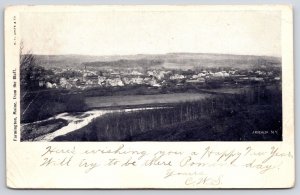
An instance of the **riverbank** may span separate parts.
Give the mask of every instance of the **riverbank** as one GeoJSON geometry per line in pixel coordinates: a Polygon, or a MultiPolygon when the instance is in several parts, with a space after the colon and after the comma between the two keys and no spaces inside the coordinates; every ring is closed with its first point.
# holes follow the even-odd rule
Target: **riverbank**
{"type": "Polygon", "coordinates": [[[34,141],[35,138],[51,133],[59,129],[64,127],[64,126],[68,125],[68,121],[61,118],[49,118],[51,119],[40,121],[38,121],[33,123],[21,124],[21,132],[20,130],[21,136],[21,141],[34,141]]]}
{"type": "Polygon", "coordinates": [[[95,119],[109,113],[120,113],[124,112],[125,113],[139,111],[144,110],[163,109],[163,107],[149,107],[145,108],[137,108],[115,109],[110,110],[106,109],[96,109],[84,112],[68,113],[62,113],[48,119],[43,120],[25,124],[21,125],[22,139],[21,141],[51,141],[57,137],[70,133],[86,126],[92,122],[95,119]]]}

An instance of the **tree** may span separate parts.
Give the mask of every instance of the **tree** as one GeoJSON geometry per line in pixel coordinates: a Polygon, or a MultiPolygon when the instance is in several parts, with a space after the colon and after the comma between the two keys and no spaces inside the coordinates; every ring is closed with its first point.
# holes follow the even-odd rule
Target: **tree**
{"type": "Polygon", "coordinates": [[[25,53],[24,53],[23,49],[24,50],[23,44],[21,41],[20,48],[20,54],[19,58],[20,62],[20,75],[21,89],[24,90],[33,90],[39,88],[39,81],[41,81],[42,80],[44,75],[45,75],[45,69],[39,66],[37,66],[36,59],[36,57],[29,51],[25,53]]]}

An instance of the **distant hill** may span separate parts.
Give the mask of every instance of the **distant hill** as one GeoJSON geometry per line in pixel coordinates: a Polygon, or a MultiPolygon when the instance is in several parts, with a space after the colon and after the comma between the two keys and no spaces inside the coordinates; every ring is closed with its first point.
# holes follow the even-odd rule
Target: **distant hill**
{"type": "Polygon", "coordinates": [[[104,56],[72,55],[35,55],[37,64],[46,68],[61,68],[82,69],[86,66],[90,69],[106,69],[110,68],[114,69],[121,68],[159,68],[182,69],[222,67],[227,67],[245,69],[254,67],[269,66],[281,66],[281,58],[266,56],[240,55],[218,54],[196,53],[169,53],[167,54],[159,54],[155,55],[151,54],[124,55],[104,56]]]}

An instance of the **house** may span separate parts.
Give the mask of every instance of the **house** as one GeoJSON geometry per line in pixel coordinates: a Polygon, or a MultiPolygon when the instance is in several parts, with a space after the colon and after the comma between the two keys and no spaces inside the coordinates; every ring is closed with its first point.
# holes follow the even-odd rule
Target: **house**
{"type": "Polygon", "coordinates": [[[205,75],[207,74],[200,72],[202,73],[196,74],[198,75],[194,75],[193,74],[192,79],[197,79],[203,77],[207,76],[205,75]]]}
{"type": "Polygon", "coordinates": [[[161,85],[156,81],[157,80],[153,78],[154,79],[149,80],[148,83],[148,84],[154,87],[161,87],[161,85]]]}
{"type": "Polygon", "coordinates": [[[62,77],[62,79],[61,77],[59,83],[62,88],[71,89],[72,87],[72,85],[68,82],[66,78],[62,77]]]}
{"type": "Polygon", "coordinates": [[[46,82],[46,88],[53,88],[53,87],[52,83],[48,82],[46,82]]]}
{"type": "Polygon", "coordinates": [[[212,75],[215,77],[229,77],[229,73],[228,73],[224,71],[220,71],[222,72],[217,72],[212,75]]]}
{"type": "Polygon", "coordinates": [[[144,75],[143,74],[135,70],[134,69],[131,73],[131,75],[138,76],[144,75]]]}
{"type": "Polygon", "coordinates": [[[170,75],[170,80],[180,80],[185,78],[185,76],[184,75],[176,74],[171,76],[170,75]]]}
{"type": "Polygon", "coordinates": [[[186,80],[186,83],[195,84],[205,83],[205,79],[203,78],[199,78],[195,79],[190,79],[186,80]]]}
{"type": "Polygon", "coordinates": [[[43,87],[45,85],[45,81],[41,80],[38,82],[39,87],[43,87]]]}
{"type": "Polygon", "coordinates": [[[124,85],[123,81],[119,78],[116,78],[112,79],[107,79],[106,82],[106,86],[124,86],[124,85]]]}
{"type": "Polygon", "coordinates": [[[98,76],[98,85],[102,85],[100,86],[104,85],[107,78],[103,76],[98,76]]]}
{"type": "Polygon", "coordinates": [[[139,77],[134,77],[131,79],[131,83],[134,84],[143,84],[143,78],[139,77]]]}
{"type": "Polygon", "coordinates": [[[66,78],[62,77],[61,77],[59,81],[59,85],[64,88],[64,86],[68,83],[66,78]]]}

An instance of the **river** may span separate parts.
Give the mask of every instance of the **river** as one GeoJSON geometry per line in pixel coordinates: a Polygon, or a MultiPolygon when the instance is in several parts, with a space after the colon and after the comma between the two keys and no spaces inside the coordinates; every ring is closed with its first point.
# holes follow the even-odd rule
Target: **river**
{"type": "MultiPolygon", "coordinates": [[[[131,112],[143,110],[157,109],[161,109],[164,107],[150,107],[146,108],[133,108],[129,109],[109,110],[99,109],[87,111],[85,112],[77,113],[71,114],[73,113],[62,113],[48,119],[42,121],[45,121],[57,119],[62,119],[67,121],[68,123],[67,125],[51,133],[45,134],[33,139],[33,140],[30,141],[51,141],[55,138],[66,134],[79,129],[89,124],[94,119],[109,113],[124,112],[131,112]]],[[[36,123],[43,122],[41,121],[37,121],[36,123]]]]}

